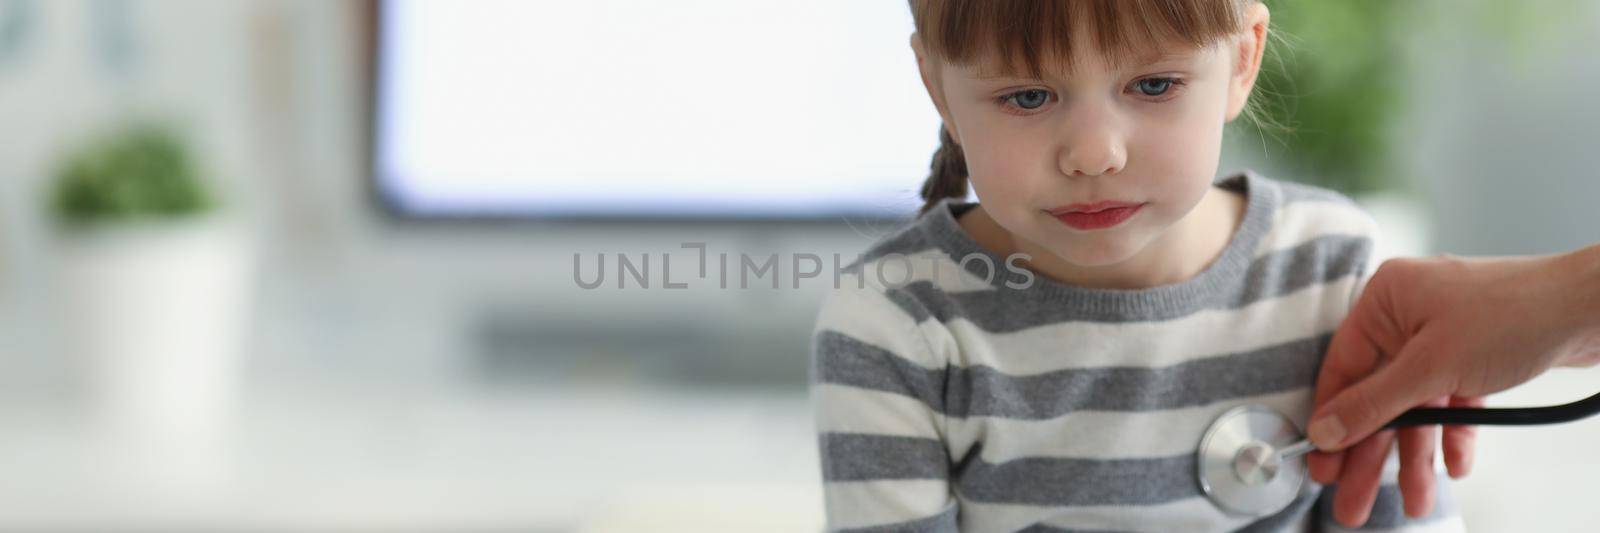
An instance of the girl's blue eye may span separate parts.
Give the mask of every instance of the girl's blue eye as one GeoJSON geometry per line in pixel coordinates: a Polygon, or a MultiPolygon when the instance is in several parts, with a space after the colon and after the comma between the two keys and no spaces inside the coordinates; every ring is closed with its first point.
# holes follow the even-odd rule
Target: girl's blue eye
{"type": "Polygon", "coordinates": [[[1142,94],[1149,96],[1160,96],[1168,91],[1171,87],[1175,80],[1171,78],[1146,78],[1138,81],[1135,85],[1136,89],[1142,94]]]}
{"type": "Polygon", "coordinates": [[[1037,89],[1031,89],[1017,92],[1007,96],[1007,98],[1020,108],[1027,110],[1031,110],[1039,108],[1049,101],[1049,92],[1037,89]]]}

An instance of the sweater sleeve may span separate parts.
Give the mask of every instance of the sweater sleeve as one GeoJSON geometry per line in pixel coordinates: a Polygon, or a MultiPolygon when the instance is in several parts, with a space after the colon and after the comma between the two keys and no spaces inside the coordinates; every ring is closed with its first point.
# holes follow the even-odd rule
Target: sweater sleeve
{"type": "Polygon", "coordinates": [[[812,335],[809,387],[819,445],[828,531],[936,532],[957,531],[957,504],[950,491],[950,457],[945,444],[946,426],[943,411],[944,363],[936,357],[915,316],[895,303],[880,289],[835,289],[825,298],[812,335]]]}
{"type": "Polygon", "coordinates": [[[1349,301],[1351,310],[1376,271],[1392,252],[1385,243],[1376,220],[1367,212],[1358,209],[1354,212],[1359,223],[1355,226],[1362,228],[1360,236],[1366,239],[1365,246],[1356,247],[1355,251],[1356,258],[1355,279],[1349,301]]]}

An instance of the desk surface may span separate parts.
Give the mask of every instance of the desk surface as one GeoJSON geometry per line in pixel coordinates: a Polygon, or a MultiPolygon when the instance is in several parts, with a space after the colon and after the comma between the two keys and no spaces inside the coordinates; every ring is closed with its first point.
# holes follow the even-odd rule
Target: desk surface
{"type": "Polygon", "coordinates": [[[192,529],[433,531],[490,530],[622,530],[641,524],[690,526],[710,518],[732,529],[814,531],[822,527],[814,442],[804,398],[795,395],[549,388],[533,391],[465,391],[298,384],[292,391],[263,385],[246,390],[232,420],[211,447],[114,438],[77,408],[42,398],[8,400],[0,413],[0,497],[0,528],[12,530],[192,529]]]}

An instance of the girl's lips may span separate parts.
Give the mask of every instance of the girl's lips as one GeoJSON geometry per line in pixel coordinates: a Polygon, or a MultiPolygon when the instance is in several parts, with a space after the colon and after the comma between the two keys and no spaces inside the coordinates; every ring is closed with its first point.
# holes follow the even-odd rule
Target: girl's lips
{"type": "Polygon", "coordinates": [[[1051,214],[1063,223],[1073,228],[1081,230],[1093,230],[1109,228],[1119,225],[1138,212],[1144,204],[1120,202],[1118,206],[1106,207],[1097,204],[1083,211],[1064,211],[1052,210],[1051,214]]]}
{"type": "Polygon", "coordinates": [[[1108,209],[1138,206],[1143,204],[1136,202],[1114,201],[1108,200],[1091,203],[1083,203],[1071,204],[1062,206],[1048,210],[1051,215],[1058,216],[1069,213],[1076,212],[1092,213],[1108,209]]]}

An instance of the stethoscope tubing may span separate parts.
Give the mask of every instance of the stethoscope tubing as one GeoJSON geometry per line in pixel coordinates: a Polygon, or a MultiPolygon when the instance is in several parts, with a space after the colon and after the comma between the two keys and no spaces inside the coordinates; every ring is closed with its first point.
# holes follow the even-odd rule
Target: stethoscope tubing
{"type": "Polygon", "coordinates": [[[1384,426],[1387,429],[1425,425],[1536,425],[1562,423],[1582,419],[1600,412],[1600,392],[1587,398],[1567,404],[1541,407],[1501,408],[1412,408],[1384,426]]]}

